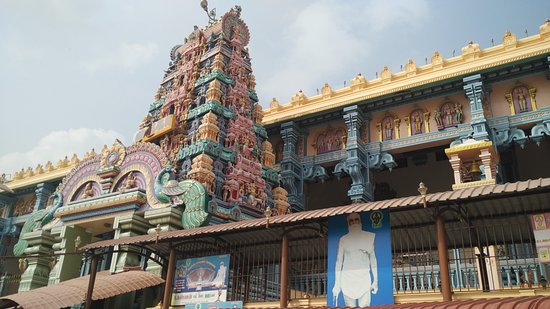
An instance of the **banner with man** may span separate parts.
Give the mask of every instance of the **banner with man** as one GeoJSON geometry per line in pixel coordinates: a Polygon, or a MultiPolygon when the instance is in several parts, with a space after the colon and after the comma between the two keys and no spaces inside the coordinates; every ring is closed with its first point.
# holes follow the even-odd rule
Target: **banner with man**
{"type": "Polygon", "coordinates": [[[329,218],[328,245],[328,284],[327,307],[363,307],[375,305],[393,304],[392,264],[389,210],[379,210],[369,212],[355,213],[329,218]]]}
{"type": "Polygon", "coordinates": [[[228,274],[228,270],[230,259],[230,255],[226,255],[212,256],[179,260],[176,263],[176,272],[174,280],[172,299],[172,305],[180,306],[182,305],[200,303],[223,302],[227,301],[228,274]]]}

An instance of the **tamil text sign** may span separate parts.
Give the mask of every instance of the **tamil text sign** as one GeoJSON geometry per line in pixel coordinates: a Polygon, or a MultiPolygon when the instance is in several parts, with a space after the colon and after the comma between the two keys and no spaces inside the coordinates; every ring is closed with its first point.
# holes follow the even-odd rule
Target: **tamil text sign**
{"type": "Polygon", "coordinates": [[[172,299],[172,305],[178,306],[195,303],[225,302],[227,298],[228,270],[230,255],[221,255],[219,256],[212,256],[179,260],[176,263],[176,271],[172,299]]]}

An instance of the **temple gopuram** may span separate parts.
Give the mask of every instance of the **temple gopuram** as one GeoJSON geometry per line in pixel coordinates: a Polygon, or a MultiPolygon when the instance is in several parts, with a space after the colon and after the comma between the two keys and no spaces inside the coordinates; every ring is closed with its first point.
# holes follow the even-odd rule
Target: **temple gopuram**
{"type": "Polygon", "coordinates": [[[21,170],[0,180],[0,308],[249,308],[364,307],[387,304],[386,308],[511,307],[550,308],[550,292],[547,288],[550,271],[550,160],[550,19],[541,25],[537,34],[523,38],[505,31],[501,43],[483,50],[476,42],[468,42],[455,57],[445,58],[436,50],[423,66],[409,59],[397,73],[384,66],[373,80],[357,73],[343,88],[334,88],[326,82],[313,97],[300,90],[284,104],[274,98],[262,105],[259,100],[247,46],[251,37],[238,5],[218,18],[203,0],[200,4],[210,19],[206,28],[195,27],[182,43],[171,48],[169,63],[152,102],[139,122],[131,146],[116,140],[109,146],[21,170]]]}

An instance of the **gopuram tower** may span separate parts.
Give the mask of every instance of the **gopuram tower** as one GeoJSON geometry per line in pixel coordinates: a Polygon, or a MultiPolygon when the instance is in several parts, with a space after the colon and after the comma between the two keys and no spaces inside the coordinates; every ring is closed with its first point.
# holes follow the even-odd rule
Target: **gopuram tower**
{"type": "Polygon", "coordinates": [[[261,124],[263,113],[255,91],[255,78],[252,71],[249,53],[246,47],[250,38],[249,28],[240,18],[241,7],[237,6],[217,20],[209,15],[211,21],[205,29],[194,28],[182,45],[175,46],[170,53],[171,60],[154,99],[135,136],[134,141],[151,142],[158,144],[171,160],[176,180],[194,179],[203,184],[209,196],[207,212],[211,215],[210,224],[263,216],[268,206],[273,214],[284,214],[288,208],[286,193],[279,185],[279,173],[272,169],[274,162],[273,147],[267,139],[267,133],[261,124]]]}

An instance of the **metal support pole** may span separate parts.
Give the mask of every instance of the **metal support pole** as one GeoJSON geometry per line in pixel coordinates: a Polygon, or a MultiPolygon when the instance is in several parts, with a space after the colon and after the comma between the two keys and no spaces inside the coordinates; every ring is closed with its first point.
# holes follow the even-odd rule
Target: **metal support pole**
{"type": "Polygon", "coordinates": [[[91,255],[91,259],[90,276],[86,295],[85,304],[85,309],[91,309],[93,291],[97,272],[98,261],[99,257],[95,255],[91,255]]]}
{"type": "Polygon", "coordinates": [[[485,292],[490,292],[490,290],[488,274],[486,263],[486,259],[484,251],[482,246],[478,246],[478,248],[480,252],[481,253],[477,254],[477,258],[479,266],[480,275],[481,279],[482,289],[485,292]]]}
{"type": "Polygon", "coordinates": [[[288,284],[289,280],[288,275],[289,266],[288,261],[288,237],[286,233],[282,235],[281,250],[281,258],[280,289],[280,308],[287,308],[288,302],[288,284]]]}
{"type": "Polygon", "coordinates": [[[445,221],[442,214],[438,214],[436,218],[437,239],[438,249],[439,263],[441,286],[441,290],[443,297],[443,301],[451,301],[452,299],[451,283],[449,269],[449,262],[448,251],[446,243],[445,221]]]}
{"type": "Polygon", "coordinates": [[[171,303],[172,289],[175,271],[175,257],[176,253],[174,248],[171,248],[169,257],[167,275],[165,281],[165,286],[163,300],[162,305],[162,309],[169,309],[171,303]]]}

